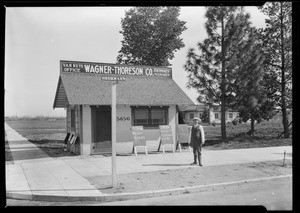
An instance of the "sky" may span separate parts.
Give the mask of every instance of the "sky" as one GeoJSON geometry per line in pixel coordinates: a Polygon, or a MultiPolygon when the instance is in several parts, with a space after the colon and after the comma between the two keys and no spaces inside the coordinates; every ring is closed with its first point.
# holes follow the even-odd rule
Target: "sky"
{"type": "MultiPolygon", "coordinates": [[[[121,40],[124,38],[120,32],[121,28],[121,18],[125,18],[125,12],[132,7],[6,7],[5,45],[5,79],[4,83],[5,93],[5,116],[65,116],[67,112],[63,108],[53,109],[53,104],[59,76],[59,61],[62,60],[109,63],[115,64],[118,52],[121,48],[121,40]]],[[[196,6],[188,7],[181,7],[180,20],[186,21],[187,30],[181,34],[185,47],[176,52],[174,59],[170,61],[172,70],[173,79],[182,89],[195,103],[198,96],[196,89],[187,89],[187,73],[183,68],[189,48],[197,48],[197,43],[204,40],[207,36],[205,28],[205,8],[196,6]]],[[[253,26],[260,27],[266,26],[264,22],[265,16],[255,7],[245,7],[245,10],[250,13],[253,26]]]]}

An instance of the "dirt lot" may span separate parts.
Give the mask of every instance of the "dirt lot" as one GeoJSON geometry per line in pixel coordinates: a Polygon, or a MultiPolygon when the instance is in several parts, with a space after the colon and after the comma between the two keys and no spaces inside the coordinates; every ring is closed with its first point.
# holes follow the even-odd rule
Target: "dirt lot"
{"type": "Polygon", "coordinates": [[[285,166],[283,166],[283,161],[273,161],[253,163],[243,164],[236,164],[204,167],[195,166],[185,169],[176,169],[160,171],[125,174],[121,174],[117,176],[118,184],[116,188],[111,188],[112,181],[110,176],[102,176],[86,177],[93,185],[103,193],[109,194],[118,193],[125,193],[152,190],[160,190],[169,189],[192,186],[211,184],[228,182],[237,181],[282,175],[292,174],[292,160],[285,160],[285,166]]]}

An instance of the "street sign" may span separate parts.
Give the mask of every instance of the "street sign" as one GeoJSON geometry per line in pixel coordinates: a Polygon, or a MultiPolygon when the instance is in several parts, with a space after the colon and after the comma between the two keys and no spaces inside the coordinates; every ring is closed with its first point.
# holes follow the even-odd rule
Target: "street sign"
{"type": "Polygon", "coordinates": [[[118,76],[103,76],[102,75],[101,80],[108,81],[125,81],[126,79],[126,77],[118,76]]]}

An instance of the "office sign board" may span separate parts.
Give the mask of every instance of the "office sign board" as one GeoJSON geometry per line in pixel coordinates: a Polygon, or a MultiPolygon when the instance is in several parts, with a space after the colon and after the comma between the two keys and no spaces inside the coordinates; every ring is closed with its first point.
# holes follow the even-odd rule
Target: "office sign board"
{"type": "Polygon", "coordinates": [[[170,125],[160,125],[159,128],[160,135],[161,139],[161,143],[164,144],[173,144],[173,137],[172,130],[170,125]]]}
{"type": "Polygon", "coordinates": [[[178,126],[177,124],[178,136],[178,142],[181,143],[189,143],[190,139],[190,136],[191,126],[189,126],[186,124],[179,124],[178,126]]]}
{"type": "Polygon", "coordinates": [[[134,141],[134,146],[146,146],[146,139],[143,132],[143,126],[132,126],[131,129],[132,134],[134,141]]]}
{"type": "Polygon", "coordinates": [[[172,69],[168,67],[141,66],[136,65],[114,64],[99,63],[93,62],[88,62],[70,61],[60,60],[60,73],[78,73],[99,74],[108,75],[131,76],[142,76],[153,77],[172,78],[172,69]]]}

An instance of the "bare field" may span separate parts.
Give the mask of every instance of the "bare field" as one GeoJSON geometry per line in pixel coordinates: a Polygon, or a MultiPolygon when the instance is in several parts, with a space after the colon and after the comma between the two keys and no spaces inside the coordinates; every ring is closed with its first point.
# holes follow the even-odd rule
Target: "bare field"
{"type": "Polygon", "coordinates": [[[58,119],[56,120],[52,119],[50,120],[46,119],[44,120],[21,120],[5,121],[11,128],[15,129],[18,133],[32,141],[49,140],[64,140],[64,138],[66,134],[66,120],[64,119],[58,119]]]}
{"type": "MultiPolygon", "coordinates": [[[[5,121],[9,126],[15,130],[24,137],[28,138],[28,140],[36,145],[40,148],[51,157],[73,156],[74,154],[66,150],[66,146],[64,143],[64,139],[66,135],[66,119],[49,119],[37,120],[27,119],[29,120],[23,119],[19,120],[9,120],[5,121]]],[[[9,153],[9,146],[6,146],[6,152],[9,153]]],[[[9,154],[7,154],[7,159],[9,159],[9,154]]]]}

